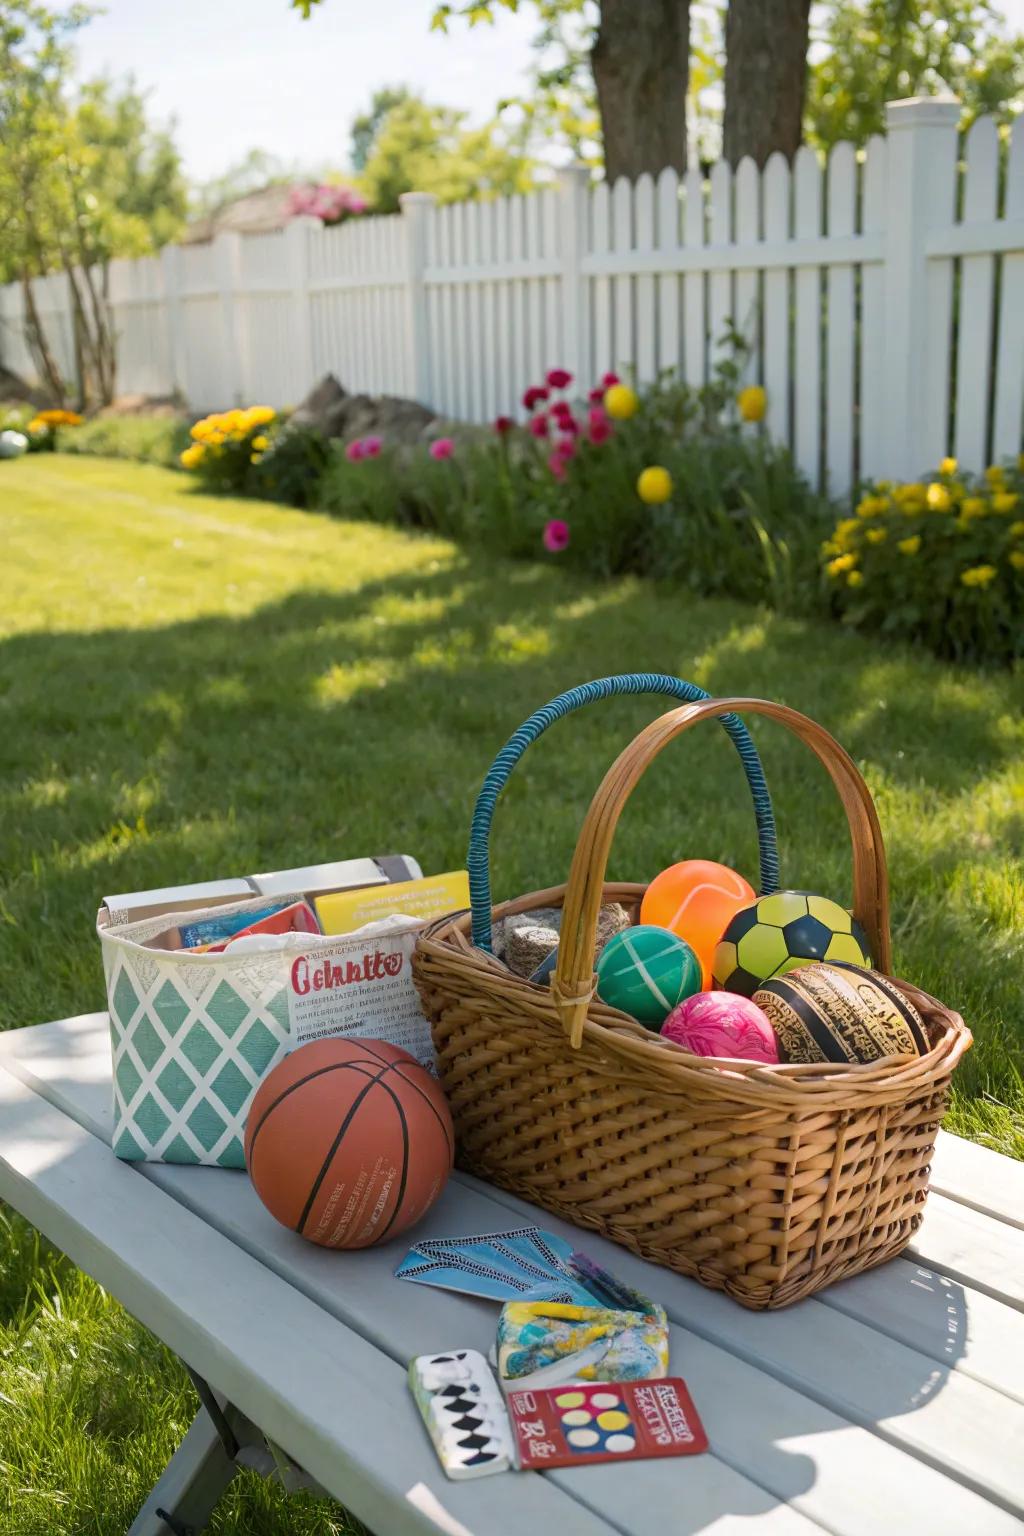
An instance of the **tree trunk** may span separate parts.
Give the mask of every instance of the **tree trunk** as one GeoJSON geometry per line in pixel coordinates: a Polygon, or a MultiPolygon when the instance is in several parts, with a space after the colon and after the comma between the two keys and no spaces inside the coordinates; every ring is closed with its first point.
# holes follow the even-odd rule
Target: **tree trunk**
{"type": "Polygon", "coordinates": [[[725,102],[723,156],[734,168],[744,156],[752,157],[760,168],[775,150],[791,158],[801,143],[806,80],[810,0],[729,0],[726,22],[725,102]]]}
{"type": "Polygon", "coordinates": [[[602,125],[606,176],[609,184],[622,175],[633,179],[645,171],[655,176],[668,165],[682,172],[686,167],[686,102],[689,68],[689,0],[601,0],[600,22],[591,59],[602,125]]]}
{"type": "Polygon", "coordinates": [[[40,376],[58,407],[63,405],[65,396],[63,379],[55,357],[51,349],[37,309],[31,276],[26,266],[22,268],[21,278],[24,306],[23,324],[26,342],[40,376]]]}

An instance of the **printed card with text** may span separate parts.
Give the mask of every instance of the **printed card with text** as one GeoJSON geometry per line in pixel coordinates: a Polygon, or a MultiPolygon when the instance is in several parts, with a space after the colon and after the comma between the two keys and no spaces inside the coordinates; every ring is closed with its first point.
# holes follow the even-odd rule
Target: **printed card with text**
{"type": "Polygon", "coordinates": [[[512,1390],[506,1397],[522,1469],[583,1465],[589,1463],[695,1454],[707,1450],[708,1440],[684,1382],[677,1377],[651,1381],[583,1384],[540,1390],[512,1390]]]}

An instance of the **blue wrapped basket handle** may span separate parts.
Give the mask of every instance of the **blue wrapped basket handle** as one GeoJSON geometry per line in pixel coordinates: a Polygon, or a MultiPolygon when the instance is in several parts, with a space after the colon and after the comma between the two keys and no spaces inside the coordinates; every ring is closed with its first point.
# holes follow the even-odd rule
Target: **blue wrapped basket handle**
{"type": "MultiPolygon", "coordinates": [[[[492,951],[492,908],[489,862],[489,844],[492,819],[498,796],[527,747],[556,721],[590,703],[616,695],[656,694],[692,704],[710,699],[711,695],[693,683],[664,674],[628,673],[592,681],[566,691],[530,716],[498,753],[482,784],[474,809],[467,860],[472,914],[472,939],[475,946],[486,951],[492,951]]],[[[774,813],[758,752],[745,725],[735,713],[721,716],[721,723],[737,749],[753,799],[758,838],[761,894],[768,894],[778,889],[779,869],[774,813]]]]}

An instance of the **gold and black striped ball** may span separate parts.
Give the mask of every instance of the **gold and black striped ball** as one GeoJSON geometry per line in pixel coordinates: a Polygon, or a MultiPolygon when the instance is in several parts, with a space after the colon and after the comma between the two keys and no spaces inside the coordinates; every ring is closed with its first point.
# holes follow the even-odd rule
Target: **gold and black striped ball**
{"type": "Polygon", "coordinates": [[[924,1054],[930,1048],[924,1024],[917,1010],[886,977],[852,963],[811,963],[764,984],[752,998],[768,1017],[778,1038],[781,1061],[793,1063],[864,1063],[899,1054],[924,1054]]]}

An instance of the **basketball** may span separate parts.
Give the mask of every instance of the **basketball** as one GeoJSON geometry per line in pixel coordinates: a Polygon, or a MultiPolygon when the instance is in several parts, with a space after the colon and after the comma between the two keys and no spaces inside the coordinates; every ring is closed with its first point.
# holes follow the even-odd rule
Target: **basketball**
{"type": "Polygon", "coordinates": [[[247,1121],[244,1145],[246,1166],[259,1198],[277,1220],[311,1242],[333,1249],[360,1249],[396,1236],[422,1218],[440,1195],[452,1168],[454,1149],[453,1121],[441,1088],[429,1072],[404,1050],[381,1041],[350,1037],[321,1040],[298,1047],[269,1073],[255,1094],[247,1121]]]}
{"type": "Polygon", "coordinates": [[[709,987],[715,947],[735,912],[756,900],[755,892],[743,876],[725,865],[709,860],[692,859],[679,862],[665,869],[652,881],[644,895],[640,915],[641,923],[667,928],[688,942],[701,962],[703,988],[709,987]]]}

